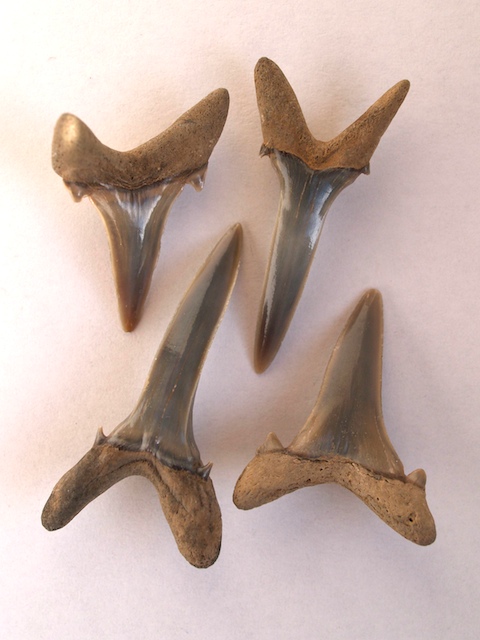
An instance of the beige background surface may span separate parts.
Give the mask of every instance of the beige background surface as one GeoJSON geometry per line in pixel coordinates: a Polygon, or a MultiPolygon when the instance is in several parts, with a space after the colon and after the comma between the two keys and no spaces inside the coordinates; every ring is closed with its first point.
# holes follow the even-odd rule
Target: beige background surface
{"type": "Polygon", "coordinates": [[[0,626],[3,638],[29,639],[155,638],[364,639],[472,639],[479,636],[479,585],[480,303],[479,134],[479,3],[345,0],[161,2],[17,1],[0,8],[0,180],[2,193],[0,247],[0,393],[2,412],[0,463],[0,626]],[[223,548],[217,564],[205,571],[193,569],[178,553],[152,486],[139,477],[124,481],[99,498],[63,530],[50,534],[40,526],[40,512],[54,484],[90,447],[99,425],[108,433],[132,410],[167,324],[200,264],[227,227],[238,220],[244,226],[245,242],[241,272],[230,306],[210,351],[198,391],[194,414],[195,435],[204,460],[214,462],[212,474],[224,520],[223,548]],[[420,466],[427,470],[427,498],[437,523],[438,539],[430,548],[420,548],[396,535],[351,494],[334,485],[306,489],[251,512],[239,512],[230,501],[235,481],[269,430],[288,443],[306,419],[320,387],[324,368],[339,331],[362,291],[373,286],[381,289],[385,304],[384,413],[390,437],[408,472],[420,466]],[[284,345],[272,367],[260,377],[252,369],[253,334],[279,194],[278,181],[268,160],[258,158],[261,134],[253,83],[253,65],[264,54],[278,63],[292,83],[313,132],[324,140],[334,136],[399,79],[410,78],[412,89],[372,159],[370,176],[362,177],[339,196],[328,216],[307,287],[284,345]],[[154,136],[210,91],[223,85],[231,92],[231,107],[225,130],[212,156],[203,193],[186,188],[171,211],[143,320],[132,335],[123,334],[118,319],[107,242],[100,218],[88,200],[76,205],[49,164],[54,121],[66,110],[80,116],[106,144],[125,151],[154,136]]]}

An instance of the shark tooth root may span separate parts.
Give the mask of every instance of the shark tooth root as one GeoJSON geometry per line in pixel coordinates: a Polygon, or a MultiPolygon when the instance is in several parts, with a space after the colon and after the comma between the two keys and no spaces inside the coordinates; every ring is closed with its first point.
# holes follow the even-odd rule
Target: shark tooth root
{"type": "Polygon", "coordinates": [[[423,469],[416,469],[410,473],[407,477],[407,481],[412,483],[422,489],[425,489],[427,480],[426,473],[423,469]]]}

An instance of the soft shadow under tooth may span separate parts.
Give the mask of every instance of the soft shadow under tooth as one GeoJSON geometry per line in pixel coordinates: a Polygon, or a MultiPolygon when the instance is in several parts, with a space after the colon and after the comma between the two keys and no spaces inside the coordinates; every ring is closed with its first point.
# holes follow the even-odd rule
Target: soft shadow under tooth
{"type": "Polygon", "coordinates": [[[144,303],[148,293],[159,253],[162,234],[167,216],[174,201],[184,188],[185,179],[158,184],[131,191],[114,188],[91,188],[89,195],[102,217],[107,231],[118,300],[119,313],[124,330],[128,332],[134,329],[140,319],[144,303]]]}
{"type": "Polygon", "coordinates": [[[63,527],[89,503],[115,483],[130,475],[141,475],[151,480],[157,490],[162,507],[180,551],[189,562],[197,567],[208,567],[215,561],[220,550],[222,525],[221,516],[210,475],[211,464],[203,465],[193,434],[192,411],[197,386],[205,357],[232,291],[238,270],[242,234],[240,224],[229,230],[215,247],[183,299],[165,335],[136,408],[108,437],[99,430],[92,448],[56,485],[43,510],[42,523],[49,531],[63,527]]]}
{"type": "Polygon", "coordinates": [[[338,194],[358,177],[361,172],[344,169],[325,171],[312,171],[300,158],[271,149],[270,156],[281,182],[281,195],[277,220],[257,327],[254,358],[256,372],[262,372],[270,365],[278,351],[289,326],[302,293],[313,259],[327,212],[338,194]]]}

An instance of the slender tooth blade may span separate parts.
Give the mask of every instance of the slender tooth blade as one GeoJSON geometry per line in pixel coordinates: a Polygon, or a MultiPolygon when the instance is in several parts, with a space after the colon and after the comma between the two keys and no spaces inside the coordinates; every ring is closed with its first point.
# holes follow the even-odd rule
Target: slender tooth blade
{"type": "Polygon", "coordinates": [[[138,405],[129,417],[111,433],[108,439],[113,445],[153,452],[164,464],[194,471],[203,466],[193,435],[191,413],[200,374],[207,351],[233,288],[239,263],[241,240],[241,227],[237,224],[219,241],[181,303],[173,319],[156,356],[138,405]]]}
{"type": "Polygon", "coordinates": [[[161,238],[165,222],[173,202],[183,189],[185,182],[179,180],[171,182],[158,184],[131,191],[115,188],[91,188],[89,195],[102,217],[107,231],[118,300],[119,313],[124,330],[128,332],[135,328],[140,318],[144,302],[147,296],[160,249],[161,238]]]}
{"type": "Polygon", "coordinates": [[[265,371],[274,358],[288,329],[305,284],[313,259],[327,212],[337,195],[357,178],[360,172],[346,169],[327,171],[314,171],[298,158],[292,155],[272,150],[271,157],[281,182],[281,194],[277,221],[257,328],[255,351],[255,369],[259,372],[265,371]]]}
{"type": "Polygon", "coordinates": [[[297,455],[313,458],[329,455],[338,455],[349,459],[373,471],[396,477],[404,477],[403,466],[388,437],[382,416],[381,399],[381,378],[383,335],[383,316],[381,295],[378,291],[370,290],[363,296],[353,312],[333,351],[316,404],[307,422],[288,448],[297,455]]]}
{"type": "Polygon", "coordinates": [[[92,187],[82,193],[88,195],[101,215],[107,231],[118,300],[118,306],[123,328],[128,332],[134,329],[140,319],[144,303],[148,293],[160,250],[162,234],[167,217],[173,203],[186,184],[192,184],[197,190],[202,189],[206,166],[200,170],[173,180],[168,180],[138,189],[128,190],[115,187],[92,187]]]}

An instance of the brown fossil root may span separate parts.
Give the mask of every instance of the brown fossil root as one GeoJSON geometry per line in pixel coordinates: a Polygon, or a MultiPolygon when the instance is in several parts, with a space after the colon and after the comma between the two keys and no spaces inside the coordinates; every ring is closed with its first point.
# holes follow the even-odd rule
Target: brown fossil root
{"type": "Polygon", "coordinates": [[[161,344],[136,407],[107,437],[100,429],[93,447],[56,485],[43,510],[42,523],[49,531],[63,527],[89,503],[117,482],[131,475],[141,475],[150,480],[157,490],[163,510],[181,553],[194,567],[205,568],[214,563],[220,551],[222,529],[221,516],[210,475],[211,464],[204,465],[194,438],[192,417],[194,400],[201,372],[209,346],[229,300],[238,271],[242,236],[241,225],[234,225],[218,242],[182,300],[161,344]]]}
{"type": "Polygon", "coordinates": [[[307,125],[297,98],[291,86],[281,70],[275,63],[267,58],[260,58],[255,69],[255,80],[258,106],[261,116],[261,122],[264,141],[263,145],[267,150],[276,149],[296,156],[313,170],[337,169],[342,168],[366,171],[372,156],[380,140],[405,98],[410,86],[409,80],[401,80],[379,98],[367,111],[335,138],[326,142],[315,139],[307,125]]]}
{"type": "Polygon", "coordinates": [[[100,142],[89,128],[78,118],[71,114],[63,114],[56,124],[52,146],[52,165],[56,173],[60,175],[68,186],[75,184],[82,186],[110,186],[128,190],[138,189],[164,180],[195,173],[205,166],[222,132],[228,112],[229,96],[227,89],[217,89],[211,93],[177,119],[169,128],[154,138],[130,151],[123,152],[112,149],[100,142]]]}
{"type": "Polygon", "coordinates": [[[390,89],[359,118],[335,138],[326,142],[315,139],[309,130],[294,91],[278,66],[268,58],[261,58],[255,67],[255,83],[263,136],[261,154],[269,156],[280,180],[281,194],[277,219],[257,325],[254,352],[254,367],[259,374],[271,364],[279,349],[298,305],[317,247],[326,215],[335,198],[360,175],[369,171],[369,162],[381,138],[403,101],[409,89],[409,81],[403,80],[390,89]]]}
{"type": "Polygon", "coordinates": [[[95,445],[56,485],[43,510],[42,523],[45,528],[52,531],[65,526],[88,504],[116,483],[127,477],[138,475],[147,478],[156,488],[164,514],[170,526],[180,552],[194,567],[207,568],[214,563],[220,552],[222,532],[221,515],[212,480],[186,470],[171,468],[161,462],[151,452],[122,450],[108,443],[101,433],[95,445]]]}
{"type": "Polygon", "coordinates": [[[184,114],[164,132],[133,150],[124,152],[114,150],[101,143],[87,126],[73,114],[63,114],[55,127],[52,149],[52,166],[63,179],[76,202],[88,196],[101,215],[108,237],[121,321],[125,331],[132,331],[139,322],[158,258],[163,230],[169,212],[175,200],[188,183],[198,190],[202,189],[209,159],[223,129],[228,112],[229,96],[225,89],[217,89],[184,114]]]}
{"type": "Polygon", "coordinates": [[[235,487],[233,501],[239,509],[250,509],[265,504],[297,489],[329,482],[337,483],[354,493],[387,524],[407,539],[421,545],[431,544],[436,538],[435,523],[427,505],[425,491],[426,473],[420,468],[406,476],[402,464],[389,439],[383,421],[381,406],[382,306],[379,292],[371,290],[363,296],[351,316],[333,351],[317,401],[307,422],[287,448],[283,447],[276,435],[271,433],[241,475],[235,487]]]}

